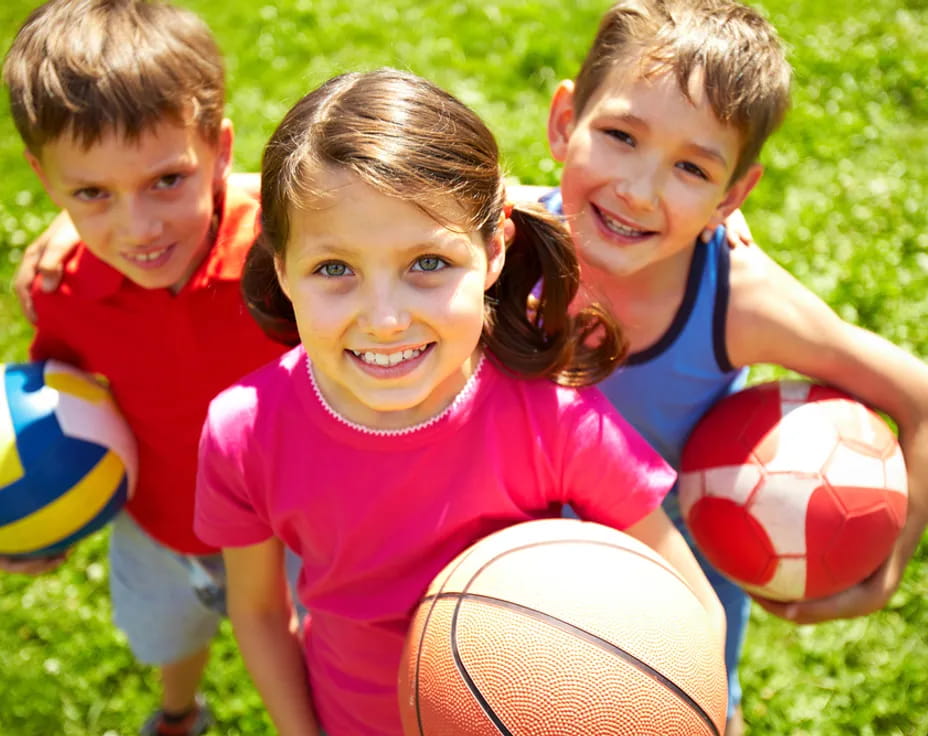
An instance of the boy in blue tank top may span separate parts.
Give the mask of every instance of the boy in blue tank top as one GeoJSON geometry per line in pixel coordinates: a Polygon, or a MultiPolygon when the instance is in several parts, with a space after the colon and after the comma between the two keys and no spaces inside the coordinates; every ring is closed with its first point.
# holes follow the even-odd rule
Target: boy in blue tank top
{"type": "MultiPolygon", "coordinates": [[[[576,80],[561,82],[554,95],[547,125],[553,157],[563,164],[561,187],[541,200],[568,220],[581,260],[588,293],[612,307],[630,342],[628,362],[599,386],[623,414],[675,467],[691,429],[714,402],[743,385],[748,365],[777,364],[841,388],[895,418],[909,472],[910,504],[907,522],[890,557],[873,576],[856,587],[829,598],[797,604],[759,603],[768,611],[801,624],[862,615],[881,609],[895,590],[928,522],[928,367],[886,340],[846,322],[757,248],[728,248],[722,224],[741,204],[762,175],[757,159],[765,139],[778,127],[788,106],[790,69],[775,31],[759,13],[732,0],[621,0],[604,15],[597,36],[576,80]],[[699,236],[706,229],[715,233],[707,243],[699,236]]],[[[702,562],[726,610],[728,629],[726,659],[729,669],[729,736],[742,733],[737,667],[750,608],[748,595],[702,562]]],[[[667,499],[668,513],[683,528],[674,492],[667,499]]]]}

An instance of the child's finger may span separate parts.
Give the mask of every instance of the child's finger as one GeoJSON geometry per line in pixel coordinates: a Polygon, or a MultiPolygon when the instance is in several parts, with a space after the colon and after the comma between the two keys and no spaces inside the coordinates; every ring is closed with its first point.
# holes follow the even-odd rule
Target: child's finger
{"type": "Polygon", "coordinates": [[[35,576],[50,572],[57,568],[65,561],[67,554],[63,553],[49,557],[23,559],[0,556],[0,570],[9,573],[22,574],[35,576]]]}

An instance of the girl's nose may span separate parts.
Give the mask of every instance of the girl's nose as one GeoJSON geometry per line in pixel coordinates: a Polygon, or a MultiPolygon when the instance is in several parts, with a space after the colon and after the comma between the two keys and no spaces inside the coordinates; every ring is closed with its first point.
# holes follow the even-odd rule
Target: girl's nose
{"type": "Polygon", "coordinates": [[[410,312],[402,302],[402,290],[392,284],[383,283],[371,285],[365,296],[366,303],[362,313],[361,323],[363,328],[373,335],[380,338],[388,338],[402,332],[407,329],[410,323],[410,312]]]}

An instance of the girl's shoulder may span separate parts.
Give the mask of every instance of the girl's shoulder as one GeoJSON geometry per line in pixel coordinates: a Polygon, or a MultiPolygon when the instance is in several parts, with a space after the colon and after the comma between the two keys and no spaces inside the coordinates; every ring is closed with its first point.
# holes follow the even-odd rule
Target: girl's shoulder
{"type": "Polygon", "coordinates": [[[496,384],[493,391],[493,409],[503,414],[503,420],[517,422],[512,413],[521,414],[526,421],[548,434],[553,434],[571,441],[578,439],[577,433],[600,433],[604,427],[611,427],[623,434],[635,432],[597,386],[572,387],[559,385],[550,380],[541,378],[528,379],[512,375],[497,368],[493,380],[496,384]]]}
{"type": "Polygon", "coordinates": [[[307,379],[300,374],[306,372],[306,359],[302,346],[297,346],[248,374],[220,392],[210,403],[207,419],[212,423],[232,424],[239,425],[255,417],[259,406],[264,410],[286,404],[293,395],[296,384],[307,379]]]}

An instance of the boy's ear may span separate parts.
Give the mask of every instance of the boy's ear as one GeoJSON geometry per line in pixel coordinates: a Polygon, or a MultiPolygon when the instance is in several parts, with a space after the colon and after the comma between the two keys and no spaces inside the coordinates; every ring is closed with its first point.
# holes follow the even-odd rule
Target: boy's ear
{"type": "Polygon", "coordinates": [[[217,145],[217,153],[214,168],[214,186],[217,190],[224,189],[227,179],[231,172],[232,158],[232,150],[234,139],[234,128],[231,120],[224,118],[221,123],[217,145]]]}
{"type": "Polygon", "coordinates": [[[549,111],[547,129],[549,145],[552,155],[558,162],[563,162],[566,157],[568,142],[574,127],[574,83],[570,80],[563,80],[558,86],[553,96],[549,111]]]}
{"type": "Polygon", "coordinates": [[[54,204],[61,209],[65,209],[64,205],[57,198],[52,187],[51,187],[47,176],[38,157],[27,148],[23,155],[26,160],[39,179],[45,191],[54,204]]]}
{"type": "Polygon", "coordinates": [[[723,223],[728,216],[740,207],[760,179],[763,173],[763,168],[761,164],[755,162],[745,173],[730,186],[723,199],[718,205],[710,221],[707,225],[707,229],[714,229],[723,223]]]}

